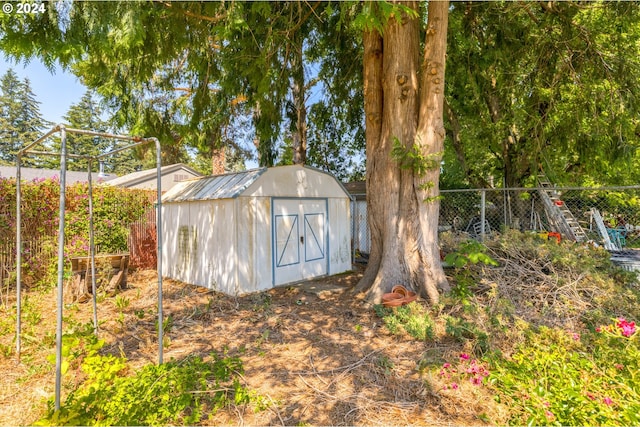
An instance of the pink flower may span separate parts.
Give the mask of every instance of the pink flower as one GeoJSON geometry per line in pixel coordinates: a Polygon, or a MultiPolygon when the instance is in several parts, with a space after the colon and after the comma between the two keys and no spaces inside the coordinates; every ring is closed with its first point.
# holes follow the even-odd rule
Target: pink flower
{"type": "Polygon", "coordinates": [[[602,400],[604,401],[602,402],[608,406],[612,405],[613,403],[612,399],[608,397],[606,397],[602,400]]]}
{"type": "Polygon", "coordinates": [[[629,322],[625,320],[627,319],[622,318],[618,318],[618,322],[617,325],[622,331],[622,335],[626,337],[629,337],[635,333],[636,329],[635,322],[629,322]]]}
{"type": "Polygon", "coordinates": [[[616,369],[621,370],[622,370],[624,369],[624,365],[620,364],[616,364],[614,365],[616,369]]]}
{"type": "Polygon", "coordinates": [[[469,360],[470,356],[466,353],[461,353],[459,357],[461,358],[459,359],[465,360],[469,360]]]}
{"type": "Polygon", "coordinates": [[[454,390],[459,388],[458,384],[454,382],[452,383],[451,384],[451,388],[454,389],[454,390]]]}
{"type": "Polygon", "coordinates": [[[451,366],[450,363],[444,363],[443,366],[444,369],[446,369],[450,367],[451,366]]]}
{"type": "Polygon", "coordinates": [[[545,411],[545,416],[546,416],[548,420],[553,421],[555,419],[555,415],[551,412],[548,410],[545,411]]]}
{"type": "Polygon", "coordinates": [[[580,339],[580,334],[576,333],[574,333],[573,332],[572,337],[574,340],[579,341],[580,339]]]}

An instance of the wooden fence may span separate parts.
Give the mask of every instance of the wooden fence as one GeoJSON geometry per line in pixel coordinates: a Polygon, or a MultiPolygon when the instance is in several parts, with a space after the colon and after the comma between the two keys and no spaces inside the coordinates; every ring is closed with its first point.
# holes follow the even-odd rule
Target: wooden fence
{"type": "MultiPolygon", "coordinates": [[[[140,220],[130,224],[127,244],[130,255],[130,267],[136,269],[155,269],[157,264],[157,246],[155,209],[151,208],[140,220]]],[[[27,286],[33,285],[37,277],[42,277],[50,266],[57,258],[57,236],[42,236],[35,239],[31,238],[23,242],[23,268],[22,272],[23,284],[27,286]]],[[[16,257],[16,246],[15,237],[5,238],[0,243],[0,297],[4,299],[9,287],[15,287],[16,257]]],[[[95,253],[100,253],[98,246],[95,253]]]]}

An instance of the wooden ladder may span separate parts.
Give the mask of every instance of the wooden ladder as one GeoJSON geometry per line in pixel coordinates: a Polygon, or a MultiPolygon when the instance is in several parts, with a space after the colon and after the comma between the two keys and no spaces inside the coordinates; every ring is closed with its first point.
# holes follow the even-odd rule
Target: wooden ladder
{"type": "Polygon", "coordinates": [[[551,225],[567,239],[573,240],[579,242],[587,241],[587,236],[584,230],[580,225],[574,215],[560,199],[557,191],[545,175],[539,175],[538,178],[539,190],[538,190],[551,225]]]}

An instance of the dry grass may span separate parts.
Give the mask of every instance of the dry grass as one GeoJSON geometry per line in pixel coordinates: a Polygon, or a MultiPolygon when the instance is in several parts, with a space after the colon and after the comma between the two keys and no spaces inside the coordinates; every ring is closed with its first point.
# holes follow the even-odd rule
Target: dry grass
{"type": "MultiPolygon", "coordinates": [[[[181,359],[190,354],[207,355],[214,352],[240,356],[245,368],[244,379],[249,387],[264,397],[270,404],[267,410],[256,412],[247,407],[234,407],[214,415],[207,423],[218,425],[483,425],[483,419],[499,424],[506,420],[506,410],[494,404],[486,389],[464,384],[457,390],[445,390],[438,376],[417,369],[417,364],[427,353],[434,365],[461,350],[455,342],[419,342],[407,336],[390,334],[370,307],[349,292],[362,274],[356,272],[349,274],[237,298],[227,296],[169,280],[164,280],[165,316],[171,316],[171,326],[166,335],[165,360],[181,359]]],[[[45,295],[28,293],[29,307],[24,311],[41,312],[41,320],[26,323],[22,363],[16,364],[15,353],[10,355],[14,330],[6,331],[9,321],[2,324],[5,330],[0,340],[4,352],[0,359],[3,374],[0,378],[0,425],[29,425],[42,416],[46,407],[45,400],[54,393],[54,369],[45,357],[54,352],[52,340],[55,329],[55,299],[53,291],[45,295]]],[[[154,271],[143,271],[130,275],[128,289],[99,303],[100,334],[106,341],[105,352],[125,355],[134,367],[157,362],[158,345],[155,330],[157,303],[157,283],[154,271]]],[[[64,315],[80,324],[92,321],[91,304],[69,304],[64,315]]],[[[68,391],[79,379],[67,374],[64,380],[64,392],[68,391]]],[[[14,310],[2,306],[2,317],[7,320],[14,310]]]]}

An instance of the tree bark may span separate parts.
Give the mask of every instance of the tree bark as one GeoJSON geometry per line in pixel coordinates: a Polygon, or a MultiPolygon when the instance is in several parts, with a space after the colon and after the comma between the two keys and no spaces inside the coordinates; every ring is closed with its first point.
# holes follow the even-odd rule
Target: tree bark
{"type": "MultiPolygon", "coordinates": [[[[439,212],[438,183],[445,131],[443,121],[444,82],[448,1],[433,1],[428,4],[429,19],[423,61],[420,65],[419,19],[405,15],[390,17],[382,36],[374,31],[364,33],[364,81],[367,149],[367,187],[368,215],[371,237],[371,252],[368,266],[356,290],[366,292],[366,299],[371,302],[379,302],[382,295],[396,284],[402,284],[414,290],[434,304],[439,300],[439,290],[448,290],[448,284],[440,263],[437,229],[439,212]]],[[[418,12],[417,2],[407,2],[402,4],[418,12]]]]}

